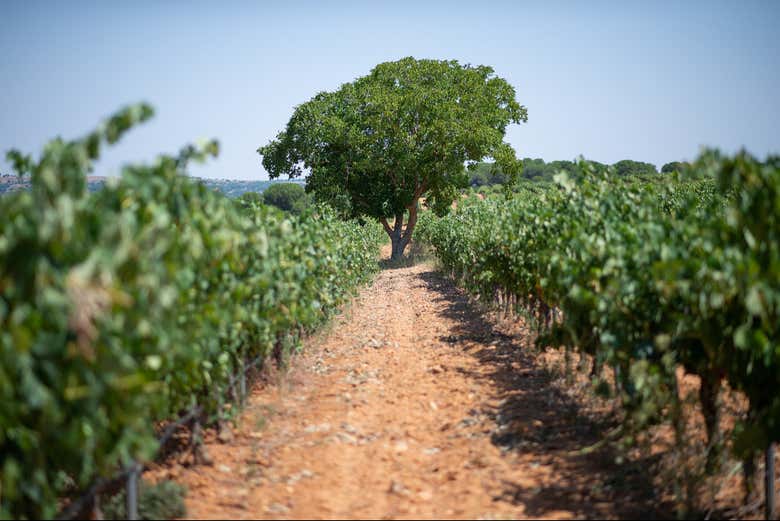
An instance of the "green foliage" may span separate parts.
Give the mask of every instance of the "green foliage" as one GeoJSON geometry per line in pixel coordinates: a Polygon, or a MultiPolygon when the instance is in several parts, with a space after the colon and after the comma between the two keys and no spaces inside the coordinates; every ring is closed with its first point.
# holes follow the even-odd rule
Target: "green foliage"
{"type": "Polygon", "coordinates": [[[670,162],[663,165],[661,169],[661,173],[670,174],[676,172],[682,172],[691,167],[690,163],[685,162],[673,161],[675,162],[670,162]]]}
{"type": "Polygon", "coordinates": [[[526,109],[517,103],[513,87],[496,75],[491,67],[462,65],[456,61],[418,60],[411,57],[379,64],[368,75],[343,85],[336,92],[323,92],[297,107],[284,130],[270,143],[258,149],[265,168],[273,178],[285,174],[294,179],[308,170],[307,191],[313,192],[317,200],[331,204],[345,215],[381,219],[396,217],[395,235],[385,226],[394,243],[399,240],[404,212],[411,212],[405,240],[410,239],[415,224],[418,199],[425,194],[432,207],[443,209],[450,205],[457,193],[456,188],[465,188],[468,180],[462,165],[491,157],[511,179],[518,175],[520,166],[511,147],[503,141],[507,125],[528,120],[526,109]]]}
{"type": "MultiPolygon", "coordinates": [[[[531,312],[546,309],[560,309],[558,320],[543,329],[542,342],[580,350],[614,367],[628,427],[639,428],[666,419],[678,422],[675,368],[681,364],[702,378],[702,386],[716,393],[722,379],[745,393],[750,402],[750,420],[739,427],[735,447],[743,453],[761,449],[770,441],[780,441],[780,394],[771,391],[780,385],[780,159],[773,157],[762,163],[744,153],[728,159],[709,151],[692,166],[704,180],[660,183],[643,181],[611,171],[601,173],[585,162],[578,184],[563,173],[552,186],[522,185],[511,199],[469,200],[446,218],[421,218],[420,237],[433,245],[442,264],[478,296],[490,302],[498,292],[513,296],[531,312]]],[[[717,421],[707,426],[711,440],[718,435],[717,421]]]]}
{"type": "Polygon", "coordinates": [[[494,163],[486,163],[482,162],[474,165],[469,172],[469,186],[474,187],[479,187],[506,184],[509,180],[508,176],[494,163]]]}
{"type": "Polygon", "coordinates": [[[8,154],[18,173],[31,172],[32,189],[0,197],[0,384],[0,518],[52,518],[65,487],[83,489],[97,477],[109,475],[132,460],[145,460],[156,452],[154,423],[171,417],[198,402],[209,416],[218,414],[231,372],[247,357],[268,355],[277,343],[319,324],[377,269],[378,229],[342,221],[326,211],[301,220],[269,207],[243,207],[184,175],[188,163],[217,154],[217,142],[185,147],[177,156],[159,156],[152,164],[127,166],[99,192],[88,193],[85,176],[105,143],[115,143],[126,130],[151,116],[151,108],[141,105],[122,110],[85,138],[70,143],[57,138],[46,145],[39,159],[13,152],[8,154]]]}
{"type": "MultiPolygon", "coordinates": [[[[152,484],[140,479],[138,490],[138,514],[140,520],[167,520],[183,518],[187,515],[184,500],[186,493],[186,488],[172,481],[163,481],[152,484]]],[[[126,503],[127,497],[124,488],[121,492],[111,497],[103,504],[102,509],[105,519],[110,520],[128,520],[126,503]]]]}
{"type": "Polygon", "coordinates": [[[627,159],[616,162],[613,166],[617,175],[622,177],[631,176],[653,176],[658,174],[655,166],[649,163],[641,162],[627,159]]]}
{"type": "Polygon", "coordinates": [[[242,194],[236,198],[236,203],[239,207],[244,208],[251,208],[264,203],[262,194],[257,192],[253,192],[249,191],[242,194]]]}
{"type": "Polygon", "coordinates": [[[270,186],[263,192],[262,197],[265,204],[274,206],[284,211],[299,215],[309,207],[310,203],[306,193],[304,187],[296,183],[277,183],[270,186]]]}

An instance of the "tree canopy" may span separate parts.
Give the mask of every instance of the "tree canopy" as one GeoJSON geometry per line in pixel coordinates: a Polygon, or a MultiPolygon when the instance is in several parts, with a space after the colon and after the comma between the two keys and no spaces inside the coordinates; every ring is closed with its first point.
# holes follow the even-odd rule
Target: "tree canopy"
{"type": "Polygon", "coordinates": [[[278,183],[270,186],[262,193],[262,197],[265,204],[274,206],[284,211],[300,215],[308,205],[309,202],[304,187],[296,183],[278,183]]]}
{"type": "Polygon", "coordinates": [[[687,169],[691,166],[688,162],[673,161],[665,164],[662,166],[661,171],[662,173],[666,173],[681,172],[687,169]]]}
{"type": "Polygon", "coordinates": [[[320,201],[327,202],[349,217],[364,216],[379,219],[393,242],[393,258],[399,258],[411,238],[416,220],[419,199],[424,195],[433,209],[447,208],[457,195],[457,189],[469,183],[463,164],[474,166],[484,158],[492,158],[509,177],[518,176],[520,165],[511,146],[503,141],[508,124],[527,121],[527,109],[516,101],[514,88],[487,66],[460,65],[457,61],[421,60],[408,57],[397,61],[379,64],[367,75],[345,84],[334,92],[322,92],[297,107],[285,128],[274,140],[258,149],[264,166],[272,178],[287,175],[291,178],[307,175],[307,189],[320,201]],[[406,211],[409,220],[404,231],[403,222],[406,211]],[[392,228],[386,219],[396,218],[392,228]]]}
{"type": "Polygon", "coordinates": [[[613,166],[618,176],[652,176],[658,174],[656,167],[652,164],[644,162],[626,159],[616,162],[613,166]]]}

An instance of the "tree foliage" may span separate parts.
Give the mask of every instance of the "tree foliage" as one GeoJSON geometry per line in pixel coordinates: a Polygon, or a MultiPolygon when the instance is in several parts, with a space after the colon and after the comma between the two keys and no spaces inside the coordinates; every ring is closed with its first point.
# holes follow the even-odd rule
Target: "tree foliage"
{"type": "Polygon", "coordinates": [[[664,164],[661,169],[661,173],[670,174],[676,172],[682,172],[692,166],[687,162],[674,161],[664,164]]]}
{"type": "Polygon", "coordinates": [[[263,202],[268,205],[277,207],[283,211],[299,215],[309,206],[309,200],[304,187],[297,183],[275,183],[268,187],[262,194],[263,202]]]}
{"type": "Polygon", "coordinates": [[[514,88],[487,66],[462,65],[455,61],[419,60],[409,57],[398,61],[379,64],[366,76],[361,77],[333,92],[322,92],[296,108],[285,129],[270,143],[257,150],[263,157],[263,165],[273,178],[285,174],[293,178],[307,173],[307,188],[318,200],[328,202],[349,217],[364,216],[380,220],[394,243],[393,257],[400,255],[411,237],[417,217],[418,201],[424,194],[435,208],[446,208],[454,200],[458,189],[467,185],[463,164],[475,165],[484,158],[491,156],[508,176],[516,176],[521,168],[513,150],[504,140],[507,125],[527,121],[527,110],[516,101],[514,88]],[[404,212],[409,212],[409,223],[403,233],[404,212]],[[396,218],[393,228],[387,222],[387,218],[396,218]]]}
{"type": "Polygon", "coordinates": [[[622,177],[633,176],[653,176],[659,173],[658,172],[655,166],[649,163],[627,159],[616,162],[613,166],[614,170],[617,175],[622,177]]]}

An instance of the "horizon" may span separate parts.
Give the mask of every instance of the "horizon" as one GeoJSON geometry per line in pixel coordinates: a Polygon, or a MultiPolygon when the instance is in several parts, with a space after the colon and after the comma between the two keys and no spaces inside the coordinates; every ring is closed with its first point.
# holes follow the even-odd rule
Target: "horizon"
{"type": "Polygon", "coordinates": [[[12,172],[3,155],[10,147],[36,155],[46,141],[60,134],[68,140],[86,134],[100,121],[124,105],[147,100],[157,109],[152,121],[130,132],[118,145],[106,149],[92,175],[115,176],[122,163],[147,161],[204,137],[220,140],[221,156],[189,171],[193,176],[207,179],[268,180],[256,150],[283,129],[295,106],[367,73],[377,64],[410,56],[488,65],[515,87],[518,101],[529,108],[529,123],[508,127],[506,138],[520,158],[540,158],[547,162],[579,157],[608,164],[627,159],[651,163],[659,170],[667,162],[693,160],[705,145],[731,153],[743,148],[761,159],[780,150],[775,138],[780,132],[780,47],[772,28],[780,18],[780,3],[756,1],[738,5],[723,2],[631,4],[604,1],[591,4],[525,2],[521,4],[495,2],[478,6],[465,3],[416,5],[406,2],[370,6],[344,1],[328,7],[306,2],[280,8],[235,1],[218,7],[206,3],[140,2],[124,5],[82,1],[62,5],[35,1],[0,3],[6,26],[0,37],[0,66],[9,80],[0,99],[0,173],[12,172]]]}

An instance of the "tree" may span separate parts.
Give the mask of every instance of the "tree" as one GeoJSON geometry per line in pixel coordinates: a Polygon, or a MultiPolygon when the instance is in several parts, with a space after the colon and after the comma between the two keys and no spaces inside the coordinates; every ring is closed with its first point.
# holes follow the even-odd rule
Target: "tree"
{"type": "Polygon", "coordinates": [[[296,183],[278,183],[270,186],[262,193],[263,203],[274,206],[284,211],[299,215],[308,205],[307,195],[304,188],[296,183]]]}
{"type": "Polygon", "coordinates": [[[690,167],[690,163],[685,162],[673,161],[675,162],[670,162],[663,165],[660,172],[666,174],[676,172],[681,172],[690,167]]]}
{"type": "Polygon", "coordinates": [[[272,178],[285,174],[292,178],[307,174],[307,191],[312,192],[317,200],[329,203],[347,217],[365,216],[379,220],[391,239],[393,260],[401,257],[413,234],[421,197],[438,212],[444,211],[456,197],[458,189],[467,187],[468,177],[463,165],[475,165],[484,158],[492,158],[505,174],[514,179],[521,169],[512,147],[503,141],[507,125],[527,121],[527,110],[515,100],[515,89],[506,81],[496,76],[492,67],[463,65],[455,61],[421,60],[408,57],[398,61],[379,64],[368,75],[346,84],[334,92],[322,92],[296,108],[285,129],[271,142],[258,149],[264,166],[272,178]],[[404,218],[407,213],[408,221],[404,230],[404,218]],[[394,218],[392,227],[387,221],[394,218]]]}
{"type": "Polygon", "coordinates": [[[473,187],[501,185],[506,184],[509,180],[502,170],[494,163],[483,163],[485,162],[474,165],[469,173],[469,185],[473,187]]]}
{"type": "Polygon", "coordinates": [[[242,194],[235,199],[235,201],[239,208],[244,208],[251,209],[258,205],[263,204],[263,198],[261,193],[256,192],[252,191],[249,191],[242,194]]]}
{"type": "Polygon", "coordinates": [[[649,176],[657,175],[656,167],[652,164],[643,162],[625,159],[620,161],[612,165],[618,175],[622,177],[624,176],[651,175],[649,176]]]}

